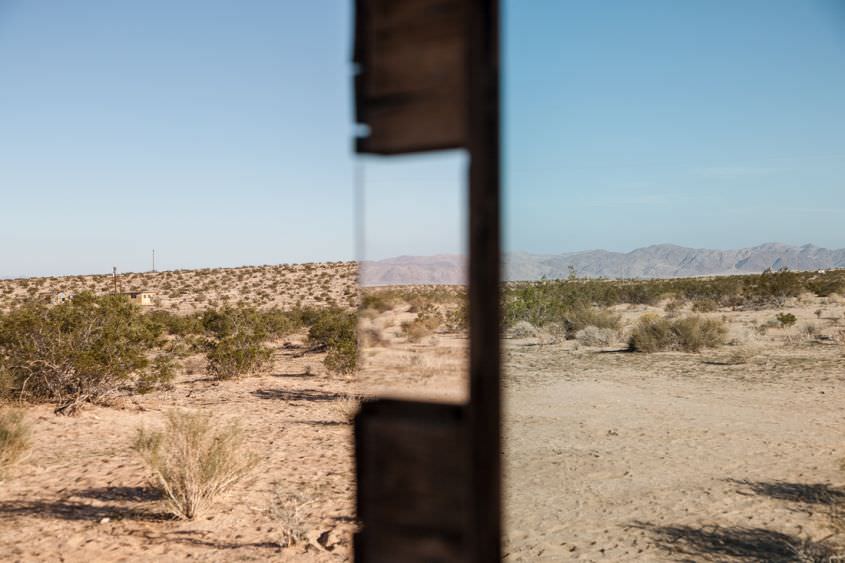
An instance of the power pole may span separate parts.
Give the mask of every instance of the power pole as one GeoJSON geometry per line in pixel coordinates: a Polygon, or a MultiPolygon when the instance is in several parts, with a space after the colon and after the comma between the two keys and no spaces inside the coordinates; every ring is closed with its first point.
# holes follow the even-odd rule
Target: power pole
{"type": "Polygon", "coordinates": [[[152,252],[152,272],[154,273],[156,272],[155,255],[155,249],[153,249],[152,252]]]}
{"type": "Polygon", "coordinates": [[[113,280],[114,294],[118,294],[118,285],[117,274],[117,270],[116,266],[113,266],[113,280]]]}

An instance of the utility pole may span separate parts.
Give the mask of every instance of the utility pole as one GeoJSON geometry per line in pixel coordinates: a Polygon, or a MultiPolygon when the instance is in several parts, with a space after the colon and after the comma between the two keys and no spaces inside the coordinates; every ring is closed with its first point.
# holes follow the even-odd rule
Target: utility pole
{"type": "Polygon", "coordinates": [[[152,272],[154,273],[156,272],[155,255],[155,249],[153,249],[152,252],[152,272]]]}
{"type": "Polygon", "coordinates": [[[113,266],[113,280],[114,294],[118,294],[118,285],[117,274],[117,270],[116,266],[113,266]]]}

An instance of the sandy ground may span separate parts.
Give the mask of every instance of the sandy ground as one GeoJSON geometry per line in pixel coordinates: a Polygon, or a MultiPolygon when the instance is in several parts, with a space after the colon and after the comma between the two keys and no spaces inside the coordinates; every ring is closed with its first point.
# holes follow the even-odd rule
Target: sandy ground
{"type": "MultiPolygon", "coordinates": [[[[772,318],[776,311],[711,313],[730,321],[733,345],[699,354],[674,353],[642,354],[619,352],[620,346],[594,347],[541,335],[507,339],[505,346],[507,561],[792,561],[802,554],[824,562],[832,549],[827,508],[831,499],[845,499],[838,463],[845,455],[842,437],[845,420],[841,405],[845,383],[845,347],[839,337],[845,304],[816,301],[791,304],[800,321],[791,329],[756,329],[772,318]],[[738,349],[748,352],[740,364],[729,360],[738,349]]],[[[400,327],[415,315],[400,307],[367,321],[383,334],[362,351],[366,368],[350,379],[326,373],[319,353],[299,357],[279,341],[272,371],[259,376],[218,383],[207,378],[199,361],[181,376],[174,390],[137,397],[114,407],[90,407],[74,418],[55,416],[48,406],[27,408],[36,434],[32,454],[0,487],[0,561],[348,561],[354,524],[351,429],[347,419],[351,397],[385,395],[452,401],[465,399],[466,338],[459,334],[438,332],[410,343],[400,327]],[[137,427],[160,425],[164,412],[173,407],[207,410],[225,420],[238,419],[248,431],[248,446],[263,457],[259,469],[216,503],[206,516],[189,523],[168,518],[146,481],[145,470],[128,446],[137,427]],[[308,502],[299,519],[279,514],[279,499],[294,495],[308,502]],[[278,544],[284,530],[296,530],[308,539],[285,549],[278,544]]],[[[627,326],[648,308],[620,307],[627,326]]]]}
{"type": "Polygon", "coordinates": [[[349,542],[353,526],[353,484],[351,480],[351,429],[342,410],[352,387],[347,380],[326,375],[319,355],[292,358],[293,351],[278,352],[273,371],[264,376],[217,383],[200,374],[183,378],[172,392],[139,397],[120,408],[90,407],[76,417],[55,416],[49,407],[29,408],[35,432],[32,455],[0,489],[0,561],[347,561],[349,542]],[[137,427],[160,425],[164,411],[174,407],[208,410],[225,419],[238,419],[247,431],[249,448],[261,455],[261,463],[252,476],[218,501],[207,515],[192,522],[174,521],[163,510],[153,490],[147,486],[144,467],[128,447],[137,427]],[[273,516],[278,492],[302,496],[308,503],[302,521],[273,516]],[[311,540],[282,550],[279,545],[284,528],[296,528],[311,540]]]}
{"type": "Polygon", "coordinates": [[[810,347],[768,355],[751,365],[727,366],[704,364],[702,358],[687,354],[643,355],[566,350],[567,345],[524,348],[515,343],[510,352],[507,398],[507,561],[607,561],[796,560],[798,551],[823,553],[826,546],[815,544],[830,534],[825,511],[827,501],[845,494],[829,485],[843,482],[837,464],[845,454],[842,437],[845,420],[841,405],[845,383],[845,364],[841,349],[810,347]]]}

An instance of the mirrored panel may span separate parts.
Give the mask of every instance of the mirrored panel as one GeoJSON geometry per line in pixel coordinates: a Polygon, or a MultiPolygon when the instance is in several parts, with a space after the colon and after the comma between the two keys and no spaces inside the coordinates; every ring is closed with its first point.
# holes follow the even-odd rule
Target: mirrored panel
{"type": "Polygon", "coordinates": [[[358,324],[360,353],[358,380],[365,395],[459,403],[467,397],[466,271],[465,224],[466,157],[458,153],[394,158],[359,157],[361,212],[358,218],[362,244],[360,258],[361,304],[358,324]]]}
{"type": "Polygon", "coordinates": [[[505,3],[504,31],[505,145],[505,378],[506,554],[519,561],[775,560],[827,557],[840,552],[842,431],[845,258],[845,11],[835,2],[509,2],[505,3]]]}

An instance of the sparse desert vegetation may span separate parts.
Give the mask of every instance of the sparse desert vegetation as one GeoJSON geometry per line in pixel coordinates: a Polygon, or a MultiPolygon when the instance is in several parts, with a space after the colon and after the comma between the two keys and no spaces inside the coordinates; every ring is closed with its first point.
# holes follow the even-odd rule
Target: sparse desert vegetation
{"type": "MultiPolygon", "coordinates": [[[[26,453],[7,474],[0,504],[0,554],[13,559],[52,558],[60,551],[67,560],[107,560],[115,552],[142,553],[144,559],[268,560],[323,561],[349,559],[354,520],[350,421],[360,402],[376,394],[458,402],[466,397],[466,293],[460,286],[365,287],[359,298],[353,265],[267,267],[172,275],[167,291],[181,296],[149,307],[132,306],[101,284],[57,304],[46,304],[47,286],[67,288],[90,278],[7,282],[0,324],[0,393],[12,418],[2,419],[2,429],[19,428],[13,451],[26,453]],[[276,280],[283,272],[299,272],[307,282],[276,280]],[[223,290],[234,283],[244,295],[223,290]]],[[[840,543],[841,434],[838,400],[845,378],[845,306],[842,271],[822,274],[782,272],[726,278],[662,280],[555,280],[507,284],[504,293],[508,560],[671,560],[681,553],[694,560],[705,559],[726,542],[778,552],[837,553],[840,543]]]]}
{"type": "Polygon", "coordinates": [[[167,413],[164,428],[160,430],[139,429],[132,447],[141,457],[152,474],[153,486],[160,491],[170,512],[179,518],[193,519],[202,514],[218,495],[226,491],[253,469],[258,460],[257,454],[244,450],[245,437],[243,430],[235,422],[221,427],[215,426],[210,413],[196,413],[175,410],[167,413]]]}
{"type": "Polygon", "coordinates": [[[137,554],[138,560],[169,560],[186,558],[319,561],[346,558],[353,528],[349,417],[360,396],[345,374],[355,367],[357,290],[354,265],[337,263],[121,276],[121,282],[153,290],[162,298],[149,306],[139,306],[123,293],[114,294],[111,278],[83,277],[3,281],[0,321],[0,459],[5,480],[0,503],[0,559],[22,559],[111,560],[116,553],[137,554]],[[310,528],[286,531],[275,507],[281,494],[306,498],[298,513],[310,528]],[[66,293],[60,301],[49,299],[57,290],[66,293]]]}
{"type": "Polygon", "coordinates": [[[31,430],[23,412],[19,409],[3,408],[0,412],[0,481],[4,478],[11,467],[22,459],[30,447],[30,438],[31,430]]]}

